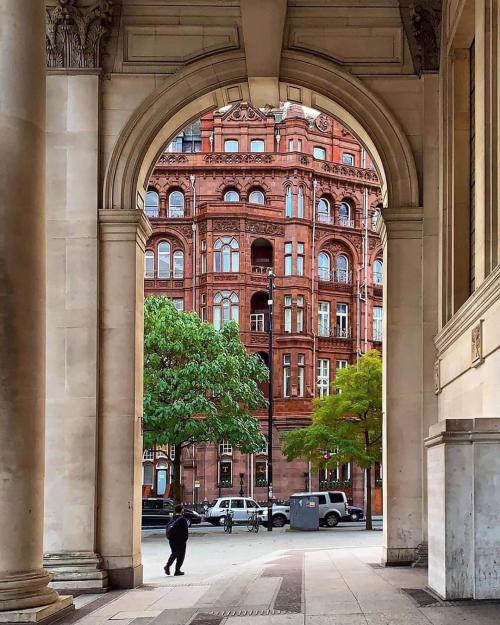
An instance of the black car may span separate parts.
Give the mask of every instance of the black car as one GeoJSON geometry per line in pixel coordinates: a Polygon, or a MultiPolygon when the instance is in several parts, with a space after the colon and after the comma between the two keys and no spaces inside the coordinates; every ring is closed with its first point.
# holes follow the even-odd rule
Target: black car
{"type": "Polygon", "coordinates": [[[348,514],[342,517],[341,520],[343,522],[350,521],[354,522],[359,521],[364,519],[364,513],[363,509],[352,505],[348,505],[348,514]]]}
{"type": "MultiPolygon", "coordinates": [[[[171,519],[174,513],[174,503],[171,499],[155,498],[142,499],[142,527],[165,527],[171,519]]],[[[187,521],[189,526],[201,523],[202,518],[197,512],[185,508],[183,516],[187,521]]]]}

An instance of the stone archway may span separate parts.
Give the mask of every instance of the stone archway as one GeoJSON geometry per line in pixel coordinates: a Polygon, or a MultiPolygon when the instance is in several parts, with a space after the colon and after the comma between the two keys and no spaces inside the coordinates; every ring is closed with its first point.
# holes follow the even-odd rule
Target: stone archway
{"type": "MultiPolygon", "coordinates": [[[[149,173],[164,144],[181,128],[207,110],[250,99],[243,57],[229,54],[192,64],[156,89],[135,111],[117,138],[104,178],[100,224],[100,387],[99,475],[100,481],[98,533],[98,546],[113,585],[130,587],[139,584],[142,579],[140,554],[141,470],[143,253],[151,228],[142,210],[149,173]],[[115,526],[117,515],[121,520],[120,527],[115,526]]],[[[300,102],[334,116],[364,144],[376,165],[382,183],[384,202],[382,232],[385,263],[384,369],[385,373],[384,401],[386,414],[384,438],[386,455],[384,465],[385,560],[389,562],[412,561],[424,535],[422,443],[422,291],[414,286],[422,281],[422,216],[416,167],[408,141],[390,110],[361,82],[332,63],[300,54],[284,53],[280,98],[300,102]]]]}

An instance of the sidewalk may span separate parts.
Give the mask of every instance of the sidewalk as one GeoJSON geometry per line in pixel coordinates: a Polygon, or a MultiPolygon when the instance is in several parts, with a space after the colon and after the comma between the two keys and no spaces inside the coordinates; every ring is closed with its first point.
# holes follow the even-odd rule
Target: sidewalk
{"type": "Polygon", "coordinates": [[[500,603],[484,603],[464,602],[458,605],[442,602],[425,592],[426,572],[420,569],[402,568],[384,568],[380,566],[380,547],[356,548],[275,550],[248,562],[231,567],[204,580],[190,581],[188,574],[183,578],[165,578],[160,585],[148,584],[137,590],[110,593],[99,597],[79,597],[76,602],[82,607],[61,623],[84,625],[243,625],[457,625],[464,623],[475,625],[500,625],[500,603]]]}

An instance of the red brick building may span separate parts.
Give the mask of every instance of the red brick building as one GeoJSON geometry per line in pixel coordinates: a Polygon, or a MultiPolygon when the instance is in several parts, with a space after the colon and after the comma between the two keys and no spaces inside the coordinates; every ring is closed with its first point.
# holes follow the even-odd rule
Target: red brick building
{"type": "MultiPolygon", "coordinates": [[[[244,103],[206,115],[183,131],[160,157],[152,172],[145,208],[154,229],[147,246],[145,266],[145,294],[167,294],[181,310],[196,310],[202,318],[219,326],[230,318],[238,321],[247,350],[260,353],[267,363],[268,337],[268,270],[272,267],[275,274],[274,313],[274,496],[286,500],[293,491],[341,486],[356,504],[363,505],[363,472],[346,464],[325,476],[312,473],[304,461],[289,463],[281,456],[282,434],[290,429],[309,423],[313,398],[327,393],[337,369],[355,361],[358,354],[382,343],[382,250],[374,226],[381,200],[377,175],[365,150],[347,130],[329,116],[289,103],[281,109],[264,112],[244,103]]],[[[262,501],[266,499],[266,454],[244,455],[223,442],[219,446],[201,445],[185,454],[182,477],[185,502],[199,502],[224,494],[244,492],[262,501]]],[[[171,480],[168,454],[147,450],[144,460],[145,493],[163,493],[171,480]]],[[[266,430],[266,413],[259,414],[266,430]]]]}

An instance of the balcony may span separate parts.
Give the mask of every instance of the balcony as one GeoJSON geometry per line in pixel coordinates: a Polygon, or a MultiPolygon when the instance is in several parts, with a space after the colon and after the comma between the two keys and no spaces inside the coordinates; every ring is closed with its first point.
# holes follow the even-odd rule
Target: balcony
{"type": "Polygon", "coordinates": [[[352,338],[352,333],[350,327],[335,326],[328,327],[320,325],[318,331],[318,338],[332,338],[337,339],[348,340],[352,338]]]}
{"type": "Polygon", "coordinates": [[[318,280],[321,282],[333,282],[331,283],[350,285],[352,284],[352,272],[344,269],[337,269],[330,271],[321,268],[318,272],[318,280]]]}
{"type": "Polygon", "coordinates": [[[342,227],[354,228],[355,224],[353,220],[343,218],[335,219],[334,216],[323,213],[317,213],[317,222],[322,224],[335,225],[342,227]]]}

